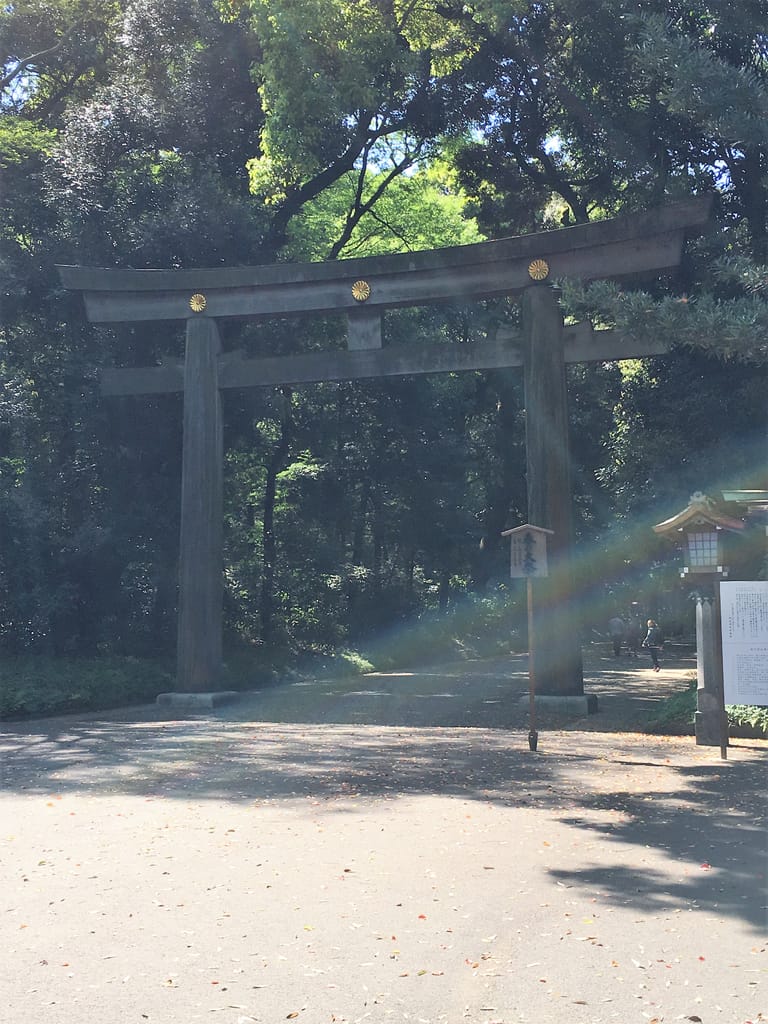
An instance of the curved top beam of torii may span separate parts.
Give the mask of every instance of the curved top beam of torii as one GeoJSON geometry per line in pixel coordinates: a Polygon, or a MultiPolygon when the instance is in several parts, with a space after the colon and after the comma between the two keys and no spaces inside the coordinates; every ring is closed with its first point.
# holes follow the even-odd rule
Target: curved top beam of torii
{"type": "Polygon", "coordinates": [[[134,270],[62,266],[58,268],[64,287],[82,292],[89,320],[102,323],[189,319],[201,311],[199,298],[191,305],[192,296],[203,296],[205,316],[256,318],[308,314],[373,311],[458,299],[479,299],[519,293],[532,284],[531,261],[545,260],[549,278],[614,279],[649,272],[662,272],[678,265],[683,239],[707,223],[712,198],[704,196],[621,217],[557,230],[441,249],[313,263],[178,270],[134,270]],[[353,294],[352,285],[359,281],[366,283],[362,296],[353,294]]]}

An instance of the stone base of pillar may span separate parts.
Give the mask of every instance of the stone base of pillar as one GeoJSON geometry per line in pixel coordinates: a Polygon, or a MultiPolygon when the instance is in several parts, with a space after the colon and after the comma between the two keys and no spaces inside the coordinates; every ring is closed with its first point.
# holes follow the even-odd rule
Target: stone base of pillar
{"type": "Polygon", "coordinates": [[[240,693],[236,691],[213,691],[211,692],[196,692],[190,693],[172,692],[162,693],[157,696],[156,701],[158,706],[184,710],[210,710],[223,704],[230,703],[240,697],[240,693]]]}
{"type": "MultiPolygon", "coordinates": [[[[598,709],[598,703],[596,695],[592,694],[570,695],[547,695],[535,694],[535,707],[540,710],[557,714],[581,716],[596,713],[598,709]]],[[[528,694],[520,698],[520,704],[528,707],[530,698],[528,694]]]]}
{"type": "MultiPolygon", "coordinates": [[[[721,747],[722,738],[722,729],[720,713],[696,711],[694,715],[694,723],[696,744],[701,745],[721,747]]],[[[727,730],[725,734],[727,737],[727,730]]]]}

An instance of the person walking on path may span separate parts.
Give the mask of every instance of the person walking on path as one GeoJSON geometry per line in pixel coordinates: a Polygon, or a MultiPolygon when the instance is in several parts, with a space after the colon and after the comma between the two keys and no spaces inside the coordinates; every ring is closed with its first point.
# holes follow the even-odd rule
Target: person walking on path
{"type": "Polygon", "coordinates": [[[660,650],[663,645],[663,636],[661,630],[658,625],[652,618],[647,621],[647,633],[641,645],[649,651],[652,661],[653,671],[660,672],[660,667],[658,657],[660,650]]]}
{"type": "Polygon", "coordinates": [[[630,657],[636,658],[639,653],[642,639],[644,635],[644,630],[642,620],[635,615],[630,614],[627,624],[627,652],[630,657]]]}
{"type": "Polygon", "coordinates": [[[619,657],[621,653],[621,649],[625,636],[626,627],[622,618],[618,614],[609,620],[609,633],[613,647],[614,656],[619,657]]]}

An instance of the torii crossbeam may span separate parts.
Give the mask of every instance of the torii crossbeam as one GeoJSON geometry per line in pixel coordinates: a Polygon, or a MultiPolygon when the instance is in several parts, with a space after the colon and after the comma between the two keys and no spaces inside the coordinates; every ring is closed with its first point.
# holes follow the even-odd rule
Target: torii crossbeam
{"type": "Polygon", "coordinates": [[[626,217],[535,234],[437,250],[318,263],[189,270],[134,270],[58,267],[63,286],[83,293],[87,315],[93,323],[186,321],[186,358],[147,368],[114,368],[101,370],[102,391],[106,396],[184,392],[179,604],[176,691],[191,693],[220,689],[222,673],[223,461],[221,389],[525,366],[528,520],[552,531],[549,583],[540,589],[534,610],[537,637],[545,638],[537,655],[538,692],[548,695],[583,695],[581,650],[571,607],[572,579],[570,556],[572,542],[565,362],[643,357],[667,352],[664,343],[631,344],[607,331],[594,332],[588,323],[565,328],[550,279],[619,279],[668,271],[678,265],[685,236],[701,229],[709,217],[709,198],[699,198],[626,217]],[[381,320],[387,308],[522,294],[522,335],[463,345],[439,344],[383,346],[381,320]],[[348,319],[348,350],[254,359],[221,352],[217,320],[230,317],[253,319],[342,312],[348,319]]]}

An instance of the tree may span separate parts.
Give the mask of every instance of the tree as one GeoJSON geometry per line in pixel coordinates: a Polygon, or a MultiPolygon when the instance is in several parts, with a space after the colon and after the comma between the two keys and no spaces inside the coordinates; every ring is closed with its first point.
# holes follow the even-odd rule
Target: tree
{"type": "MultiPolygon", "coordinates": [[[[577,533],[583,543],[608,544],[616,516],[625,548],[635,544],[633,526],[695,477],[760,486],[766,327],[765,54],[766,2],[566,0],[562,3],[338,0],[124,0],[22,0],[0,11],[3,64],[0,115],[0,281],[3,297],[0,356],[0,594],[4,645],[111,650],[138,641],[155,650],[172,641],[180,429],[177,398],[99,400],[94,373],[96,365],[145,363],[183,351],[181,332],[171,328],[93,330],[57,284],[54,263],[183,267],[329,258],[454,244],[592,219],[694,193],[714,194],[720,231],[691,246],[678,277],[637,288],[562,283],[565,312],[631,333],[673,338],[684,350],[672,360],[571,368],[577,533]]],[[[430,607],[450,605],[457,589],[491,587],[505,569],[498,546],[501,529],[525,517],[523,398],[518,374],[511,371],[443,378],[321,386],[288,393],[227,395],[227,618],[233,634],[323,646],[430,607]]],[[[387,315],[387,340],[469,342],[517,319],[514,302],[404,311],[387,315]]],[[[224,326],[224,347],[275,353],[343,345],[341,324],[328,320],[224,326]]]]}
{"type": "Polygon", "coordinates": [[[108,404],[98,401],[94,370],[112,359],[145,361],[181,342],[158,331],[92,331],[75,302],[59,290],[54,263],[161,265],[180,260],[190,264],[252,258],[259,245],[258,210],[249,195],[245,161],[259,132],[247,120],[261,117],[250,75],[249,37],[235,25],[223,25],[209,3],[97,5],[64,1],[55,3],[24,2],[7,7],[0,16],[5,75],[0,121],[3,172],[0,277],[3,293],[0,369],[5,387],[0,402],[0,517],[4,526],[0,565],[5,645],[47,644],[57,649],[167,642],[172,634],[177,523],[180,415],[172,399],[146,402],[137,418],[130,400],[108,404]],[[206,100],[214,91],[222,99],[219,110],[209,109],[206,100]],[[144,613],[126,618],[126,609],[139,605],[144,613]]]}
{"type": "MultiPolygon", "coordinates": [[[[437,3],[313,0],[297,5],[288,0],[251,0],[247,4],[262,51],[256,69],[265,116],[260,152],[249,164],[254,192],[274,210],[265,249],[277,251],[283,246],[291,219],[335,182],[354,171],[362,180],[372,167],[382,171],[383,143],[396,136],[398,144],[388,152],[390,172],[397,177],[433,151],[438,138],[466,129],[471,117],[471,100],[464,91],[460,70],[477,47],[477,34],[472,25],[443,16],[437,3]]],[[[358,221],[367,211],[360,205],[351,209],[351,220],[358,221]]]]}

